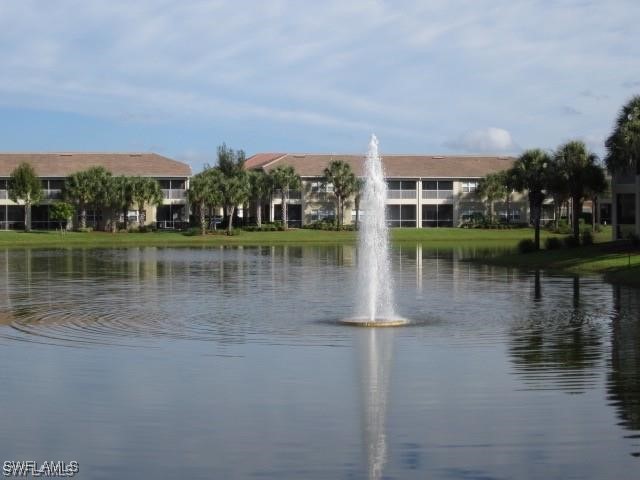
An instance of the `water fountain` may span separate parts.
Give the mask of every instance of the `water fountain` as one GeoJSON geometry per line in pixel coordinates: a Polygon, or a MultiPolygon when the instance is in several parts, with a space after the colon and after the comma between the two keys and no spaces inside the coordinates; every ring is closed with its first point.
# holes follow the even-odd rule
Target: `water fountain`
{"type": "Polygon", "coordinates": [[[342,322],[359,326],[397,326],[406,324],[407,320],[395,315],[393,304],[393,290],[389,254],[389,235],[385,212],[387,189],[381,158],[379,154],[377,137],[372,135],[364,167],[365,185],[361,200],[361,205],[365,213],[360,223],[358,254],[358,303],[356,309],[355,316],[342,322]]]}

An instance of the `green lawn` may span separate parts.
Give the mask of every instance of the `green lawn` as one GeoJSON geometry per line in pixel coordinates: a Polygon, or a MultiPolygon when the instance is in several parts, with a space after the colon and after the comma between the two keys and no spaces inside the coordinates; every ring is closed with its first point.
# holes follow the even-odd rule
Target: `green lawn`
{"type": "MultiPolygon", "coordinates": [[[[98,232],[84,233],[72,232],[62,235],[58,232],[50,231],[43,231],[28,233],[12,231],[0,231],[0,247],[54,247],[75,246],[98,247],[220,245],[261,245],[284,244],[321,244],[354,243],[357,239],[357,233],[298,229],[293,229],[286,232],[251,232],[239,231],[235,236],[227,236],[223,234],[197,235],[192,236],[179,232],[133,233],[116,233],[98,232]]],[[[392,238],[393,242],[425,242],[438,247],[479,245],[509,247],[514,247],[522,238],[530,238],[534,235],[532,229],[493,230],[449,228],[437,229],[392,229],[392,238]]],[[[543,238],[549,234],[545,232],[543,238]]]]}
{"type": "MultiPolygon", "coordinates": [[[[62,234],[52,231],[41,231],[29,233],[10,231],[0,231],[0,248],[43,247],[94,247],[98,248],[119,247],[160,246],[279,245],[285,244],[296,245],[351,244],[356,242],[358,233],[295,229],[284,232],[252,232],[238,231],[238,235],[228,236],[223,234],[207,235],[189,235],[181,232],[121,233],[114,234],[103,232],[80,233],[76,232],[62,234]]],[[[526,254],[510,253],[473,259],[472,261],[514,268],[548,269],[572,273],[601,273],[612,281],[640,286],[640,252],[625,250],[610,242],[611,229],[607,228],[595,235],[596,245],[571,249],[547,250],[526,254]]],[[[437,248],[477,247],[496,248],[500,250],[513,249],[521,239],[533,237],[533,229],[493,230],[449,228],[433,229],[393,229],[391,233],[393,242],[397,244],[422,242],[426,246],[437,248]]],[[[542,239],[556,235],[542,231],[542,239]]]]}
{"type": "Polygon", "coordinates": [[[555,250],[543,250],[526,254],[514,253],[505,254],[492,257],[471,259],[471,261],[507,267],[534,269],[540,269],[579,274],[602,274],[610,281],[640,287],[640,250],[627,245],[611,242],[604,242],[585,247],[571,248],[566,248],[555,250]]]}

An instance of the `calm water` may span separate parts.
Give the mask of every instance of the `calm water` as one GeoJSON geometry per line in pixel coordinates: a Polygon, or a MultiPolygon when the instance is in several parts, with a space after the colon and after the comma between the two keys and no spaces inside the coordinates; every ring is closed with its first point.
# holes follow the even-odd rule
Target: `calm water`
{"type": "Polygon", "coordinates": [[[48,250],[0,250],[0,409],[0,460],[78,460],[81,478],[464,479],[632,479],[640,470],[640,291],[603,284],[598,278],[572,278],[471,265],[457,260],[459,254],[413,246],[396,248],[391,256],[398,314],[416,320],[414,326],[384,330],[359,329],[334,323],[352,312],[356,288],[355,247],[286,247],[198,249],[48,250]]]}

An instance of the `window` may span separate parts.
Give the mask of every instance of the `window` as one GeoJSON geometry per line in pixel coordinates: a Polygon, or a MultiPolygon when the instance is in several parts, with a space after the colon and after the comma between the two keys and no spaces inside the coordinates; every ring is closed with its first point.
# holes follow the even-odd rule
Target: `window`
{"type": "Polygon", "coordinates": [[[617,194],[617,222],[620,224],[635,224],[635,196],[632,192],[628,194],[617,194]]]}
{"type": "Polygon", "coordinates": [[[477,205],[461,205],[459,212],[460,219],[464,222],[479,220],[484,218],[484,207],[477,205]]]}
{"type": "Polygon", "coordinates": [[[335,215],[332,209],[316,209],[311,211],[311,218],[310,218],[312,222],[329,220],[332,221],[335,219],[335,215]]]}
{"type": "Polygon", "coordinates": [[[497,215],[500,221],[508,223],[511,222],[520,222],[521,218],[521,209],[517,207],[513,207],[508,210],[504,207],[505,208],[497,209],[497,215]]]}
{"type": "Polygon", "coordinates": [[[441,204],[435,205],[422,205],[422,227],[453,227],[453,205],[449,204],[441,204]]]}
{"type": "Polygon", "coordinates": [[[416,196],[416,181],[397,181],[387,181],[388,193],[388,199],[414,199],[416,196]]]}
{"type": "Polygon", "coordinates": [[[422,199],[443,200],[453,200],[453,182],[441,180],[440,181],[432,180],[422,182],[422,199]]]}
{"type": "Polygon", "coordinates": [[[387,222],[390,227],[405,227],[416,228],[416,205],[387,205],[387,222]]]}
{"type": "Polygon", "coordinates": [[[49,180],[49,189],[56,190],[62,190],[64,187],[64,180],[58,179],[56,180],[49,180]]]}
{"type": "Polygon", "coordinates": [[[461,182],[462,188],[462,192],[465,193],[472,193],[476,191],[477,190],[478,182],[478,181],[473,180],[475,181],[465,181],[461,182]]]}

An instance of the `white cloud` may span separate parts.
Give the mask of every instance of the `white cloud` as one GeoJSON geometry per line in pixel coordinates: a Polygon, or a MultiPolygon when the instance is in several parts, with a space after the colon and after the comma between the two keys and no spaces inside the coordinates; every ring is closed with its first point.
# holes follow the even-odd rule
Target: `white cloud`
{"type": "Polygon", "coordinates": [[[613,2],[559,2],[494,0],[413,2],[372,0],[301,2],[290,0],[244,2],[197,0],[174,2],[115,0],[107,2],[21,0],[0,3],[0,54],[4,60],[0,82],[0,105],[65,111],[142,123],[194,121],[213,126],[236,121],[238,128],[274,121],[283,126],[282,148],[288,148],[296,139],[286,137],[294,126],[313,135],[315,129],[366,136],[372,130],[389,137],[380,140],[415,151],[425,151],[439,145],[454,131],[466,131],[478,125],[501,125],[509,130],[487,129],[469,133],[448,144],[467,151],[506,151],[515,148],[509,132],[514,132],[522,145],[552,144],[571,134],[607,129],[640,74],[640,34],[636,26],[640,5],[636,0],[613,2]],[[415,133],[429,131],[430,138],[415,133]]]}
{"type": "Polygon", "coordinates": [[[519,149],[512,139],[511,134],[506,129],[492,127],[474,130],[465,133],[456,139],[446,142],[444,145],[454,150],[462,150],[469,153],[513,153],[519,149]]]}

